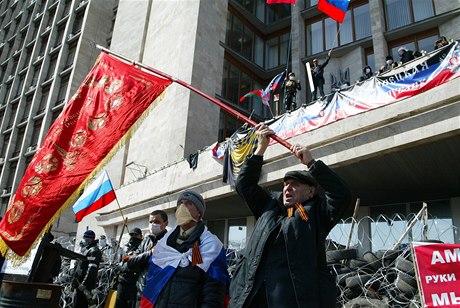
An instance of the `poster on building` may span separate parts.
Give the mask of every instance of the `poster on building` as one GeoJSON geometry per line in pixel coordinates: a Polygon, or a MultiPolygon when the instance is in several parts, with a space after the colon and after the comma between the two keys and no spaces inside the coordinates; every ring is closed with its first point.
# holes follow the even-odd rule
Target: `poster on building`
{"type": "Polygon", "coordinates": [[[424,307],[460,307],[460,244],[444,244],[420,242],[413,242],[413,251],[419,286],[424,307]]]}

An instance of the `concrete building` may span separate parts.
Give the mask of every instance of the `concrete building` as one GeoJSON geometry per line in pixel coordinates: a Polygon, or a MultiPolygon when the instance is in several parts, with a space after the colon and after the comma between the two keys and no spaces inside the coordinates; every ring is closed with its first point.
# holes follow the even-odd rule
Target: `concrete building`
{"type": "MultiPolygon", "coordinates": [[[[315,58],[324,61],[329,50],[333,47],[332,58],[326,69],[326,92],[330,92],[332,84],[355,83],[366,64],[378,70],[390,53],[397,61],[396,52],[401,45],[410,49],[431,51],[435,40],[441,35],[454,39],[460,38],[460,3],[456,1],[430,0],[363,0],[351,1],[344,23],[340,25],[316,9],[317,1],[298,0],[296,5],[266,5],[264,0],[193,0],[187,1],[119,0],[109,49],[124,56],[170,74],[223,101],[248,116],[254,111],[253,117],[257,122],[271,117],[268,109],[253,101],[238,103],[240,97],[251,90],[264,87],[278,73],[287,68],[295,72],[303,89],[298,95],[298,103],[311,103],[306,80],[305,64],[315,58]]],[[[460,80],[456,79],[415,97],[342,120],[293,138],[289,142],[309,144],[315,157],[323,160],[348,181],[356,196],[361,198],[360,217],[400,212],[405,215],[417,212],[423,202],[428,202],[430,214],[443,219],[450,225],[458,225],[460,217],[460,164],[457,153],[460,149],[460,80]]],[[[88,228],[117,240],[122,230],[121,208],[130,228],[137,227],[147,230],[149,213],[156,209],[167,210],[170,220],[170,226],[174,226],[174,211],[178,195],[185,189],[194,189],[205,197],[207,204],[205,217],[208,226],[225,244],[235,248],[241,248],[254,227],[254,218],[232,188],[222,181],[222,161],[212,158],[210,149],[213,144],[231,135],[242,123],[221,112],[218,107],[180,85],[173,84],[167,90],[161,103],[154,107],[128,144],[118,152],[107,168],[119,201],[86,218],[78,225],[78,235],[88,228]],[[191,169],[186,158],[199,151],[197,169],[191,169]]],[[[301,167],[285,147],[275,144],[268,149],[260,183],[270,189],[281,190],[283,173],[301,167]]],[[[88,0],[86,12],[89,16],[92,6],[105,6],[106,25],[87,31],[108,39],[111,23],[112,6],[103,1],[88,0]]],[[[94,48],[83,41],[76,53],[83,60],[94,61],[94,48]]],[[[80,82],[90,68],[76,59],[74,63],[80,73],[72,75],[80,82]]],[[[9,173],[5,164],[0,182],[5,188],[9,173]]],[[[272,101],[272,110],[279,114],[285,112],[282,105],[272,101]]],[[[460,242],[459,234],[446,235],[446,241],[460,242]]],[[[24,162],[12,178],[16,180],[24,169],[24,162]]],[[[8,72],[3,78],[1,97],[4,93],[8,72]]],[[[3,1],[0,12],[12,6],[3,1]]],[[[359,231],[371,233],[372,225],[359,231]]],[[[8,124],[2,123],[2,138],[8,124]]],[[[47,107],[47,117],[53,111],[47,107]]]]}
{"type": "MultiPolygon", "coordinates": [[[[28,165],[51,125],[87,74],[99,53],[96,44],[105,46],[109,43],[115,14],[115,1],[63,0],[17,0],[13,1],[3,0],[0,4],[0,121],[0,164],[1,168],[0,185],[0,217],[6,211],[9,201],[19,184],[28,165]]],[[[55,236],[68,236],[76,233],[77,226],[73,212],[69,209],[54,223],[53,230],[55,236]]]]}

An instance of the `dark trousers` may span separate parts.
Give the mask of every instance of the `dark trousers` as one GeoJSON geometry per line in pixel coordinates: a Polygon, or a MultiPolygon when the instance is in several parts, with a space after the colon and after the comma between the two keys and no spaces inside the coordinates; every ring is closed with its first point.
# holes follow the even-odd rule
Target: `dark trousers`
{"type": "Polygon", "coordinates": [[[136,307],[137,295],[137,290],[136,283],[118,283],[117,290],[117,294],[116,299],[115,308],[134,308],[136,307]]]}
{"type": "Polygon", "coordinates": [[[75,294],[73,300],[73,308],[88,308],[89,304],[86,297],[83,292],[82,292],[77,289],[75,289],[75,294]]]}
{"type": "Polygon", "coordinates": [[[285,103],[285,107],[286,111],[292,111],[296,109],[296,94],[295,92],[293,93],[287,93],[286,96],[285,103]]]}
{"type": "Polygon", "coordinates": [[[319,89],[320,97],[324,97],[325,96],[324,89],[324,81],[320,79],[321,80],[314,80],[314,87],[315,89],[313,93],[313,101],[317,99],[317,94],[319,89]]]}

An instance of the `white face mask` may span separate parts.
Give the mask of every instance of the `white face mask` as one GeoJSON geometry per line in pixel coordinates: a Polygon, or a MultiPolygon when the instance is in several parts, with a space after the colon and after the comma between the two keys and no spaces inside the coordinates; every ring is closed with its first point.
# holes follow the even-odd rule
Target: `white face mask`
{"type": "Polygon", "coordinates": [[[151,234],[156,235],[160,233],[161,233],[162,229],[161,230],[161,226],[160,224],[150,223],[149,225],[149,229],[151,234]]]}
{"type": "Polygon", "coordinates": [[[385,62],[389,65],[391,65],[393,62],[393,60],[388,60],[385,62]]]}
{"type": "Polygon", "coordinates": [[[190,212],[186,206],[182,205],[180,205],[176,211],[175,215],[176,217],[176,224],[181,226],[182,225],[189,223],[192,221],[196,221],[192,216],[190,212]]]}
{"type": "Polygon", "coordinates": [[[372,71],[368,68],[365,70],[366,74],[368,74],[372,71]]]}
{"type": "Polygon", "coordinates": [[[100,239],[99,242],[99,246],[101,247],[105,247],[106,245],[107,244],[105,239],[100,239]]]}
{"type": "Polygon", "coordinates": [[[290,77],[289,75],[289,80],[294,80],[295,78],[295,77],[291,75],[290,77]]]}

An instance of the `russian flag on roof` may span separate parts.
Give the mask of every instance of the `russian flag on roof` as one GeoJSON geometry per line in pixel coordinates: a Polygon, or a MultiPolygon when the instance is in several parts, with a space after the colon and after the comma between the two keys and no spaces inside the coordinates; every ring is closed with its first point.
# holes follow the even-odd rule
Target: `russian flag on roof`
{"type": "Polygon", "coordinates": [[[82,218],[91,213],[109,204],[116,199],[116,195],[110,180],[106,171],[104,170],[85,190],[84,192],[76,202],[73,207],[73,210],[76,216],[77,221],[80,222],[82,218]]]}
{"type": "Polygon", "coordinates": [[[346,14],[350,0],[319,0],[318,5],[318,9],[340,23],[342,23],[346,14]]]}

